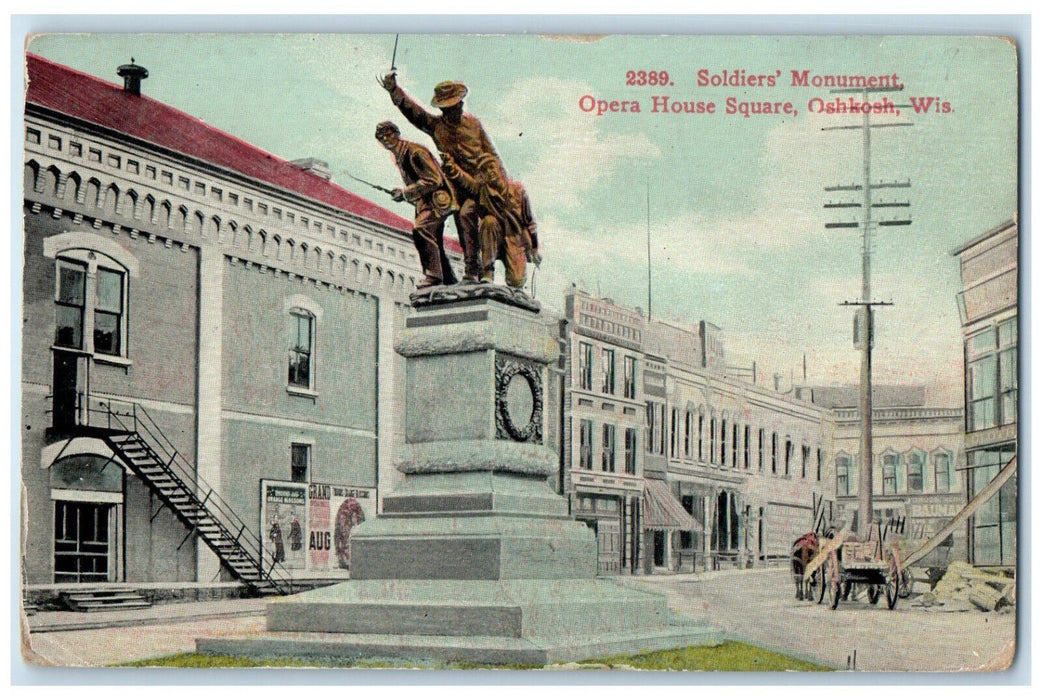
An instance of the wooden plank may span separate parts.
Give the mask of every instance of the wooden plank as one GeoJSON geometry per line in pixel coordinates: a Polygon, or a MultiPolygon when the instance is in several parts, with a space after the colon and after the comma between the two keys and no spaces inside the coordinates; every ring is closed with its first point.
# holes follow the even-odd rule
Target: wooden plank
{"type": "Polygon", "coordinates": [[[806,566],[803,577],[804,582],[807,582],[812,574],[823,565],[830,553],[839,548],[849,533],[844,529],[831,540],[825,540],[825,544],[820,548],[818,553],[806,566]]]}
{"type": "Polygon", "coordinates": [[[986,487],[982,490],[924,545],[906,559],[904,563],[906,567],[911,565],[923,558],[938,546],[986,502],[999,491],[999,490],[1017,470],[1017,454],[1007,464],[986,487]]]}

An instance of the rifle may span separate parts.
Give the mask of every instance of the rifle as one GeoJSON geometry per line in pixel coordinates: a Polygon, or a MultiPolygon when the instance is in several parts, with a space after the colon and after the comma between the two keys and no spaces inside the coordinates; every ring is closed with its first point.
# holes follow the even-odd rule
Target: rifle
{"type": "Polygon", "coordinates": [[[389,189],[372,183],[357,177],[348,172],[344,172],[351,178],[361,183],[371,187],[375,189],[393,196],[395,194],[394,190],[389,189]]]}

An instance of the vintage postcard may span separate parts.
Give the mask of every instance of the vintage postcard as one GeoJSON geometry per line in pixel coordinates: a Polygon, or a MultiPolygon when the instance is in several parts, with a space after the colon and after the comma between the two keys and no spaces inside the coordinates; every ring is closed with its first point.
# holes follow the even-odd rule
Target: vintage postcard
{"type": "Polygon", "coordinates": [[[27,42],[25,61],[21,379],[21,621],[23,659],[37,666],[234,666],[910,672],[1005,671],[1015,660],[1018,580],[1018,44],[1002,36],[211,34],[41,34],[27,42]]]}

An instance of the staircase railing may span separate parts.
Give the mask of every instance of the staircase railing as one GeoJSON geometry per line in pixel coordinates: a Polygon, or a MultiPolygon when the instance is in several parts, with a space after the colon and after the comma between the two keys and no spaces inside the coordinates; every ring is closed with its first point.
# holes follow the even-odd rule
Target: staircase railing
{"type": "Polygon", "coordinates": [[[275,558],[272,550],[266,554],[260,536],[251,529],[211,485],[197,473],[196,466],[181,454],[142,405],[132,401],[87,397],[85,415],[86,424],[90,427],[137,434],[155,455],[161,465],[165,465],[167,475],[196,497],[201,507],[209,513],[227,539],[235,543],[255,564],[262,579],[266,579],[284,593],[293,592],[293,582],[288,572],[275,558]]]}

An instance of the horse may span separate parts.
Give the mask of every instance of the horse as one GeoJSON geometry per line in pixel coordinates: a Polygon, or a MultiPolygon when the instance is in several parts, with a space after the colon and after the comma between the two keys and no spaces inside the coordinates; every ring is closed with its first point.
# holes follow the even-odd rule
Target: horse
{"type": "Polygon", "coordinates": [[[815,585],[814,579],[804,582],[804,573],[807,565],[817,554],[819,550],[819,540],[816,532],[807,532],[794,541],[791,551],[791,564],[793,577],[796,588],[796,600],[813,599],[812,589],[815,585]]]}

